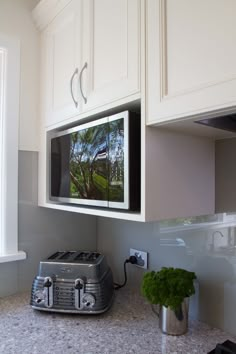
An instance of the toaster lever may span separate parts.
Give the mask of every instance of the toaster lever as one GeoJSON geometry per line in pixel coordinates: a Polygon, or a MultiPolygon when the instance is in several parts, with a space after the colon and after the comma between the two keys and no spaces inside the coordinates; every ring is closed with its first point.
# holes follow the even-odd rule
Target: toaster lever
{"type": "Polygon", "coordinates": [[[45,281],[44,286],[45,287],[49,287],[47,288],[51,287],[52,283],[47,277],[46,283],[45,281]]]}
{"type": "Polygon", "coordinates": [[[76,291],[77,290],[79,290],[83,289],[83,283],[82,285],[79,281],[75,286],[76,291]]]}
{"type": "Polygon", "coordinates": [[[76,309],[80,310],[83,306],[82,300],[84,293],[84,281],[81,279],[79,278],[75,280],[75,302],[74,304],[76,309]]]}
{"type": "Polygon", "coordinates": [[[46,277],[44,280],[45,299],[45,303],[44,303],[47,308],[51,308],[53,305],[53,281],[51,277],[46,277]]]}

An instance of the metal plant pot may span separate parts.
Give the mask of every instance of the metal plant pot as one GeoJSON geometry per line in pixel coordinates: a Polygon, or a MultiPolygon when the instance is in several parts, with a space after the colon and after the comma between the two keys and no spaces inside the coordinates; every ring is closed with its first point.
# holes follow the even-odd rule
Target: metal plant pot
{"type": "Polygon", "coordinates": [[[163,333],[171,335],[181,335],[187,332],[188,328],[188,318],[189,302],[189,298],[185,298],[181,305],[181,306],[178,310],[174,311],[175,310],[170,309],[170,307],[160,306],[159,319],[159,326],[163,333]]]}

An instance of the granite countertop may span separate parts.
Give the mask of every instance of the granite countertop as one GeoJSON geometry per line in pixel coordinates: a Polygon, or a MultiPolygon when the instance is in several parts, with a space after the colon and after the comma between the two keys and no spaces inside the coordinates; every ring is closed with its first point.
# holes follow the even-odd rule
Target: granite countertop
{"type": "Polygon", "coordinates": [[[203,354],[213,349],[218,342],[222,342],[228,339],[236,341],[235,337],[200,322],[190,320],[188,333],[180,337],[163,335],[158,326],[158,319],[149,306],[137,292],[121,288],[116,294],[114,302],[110,310],[102,315],[68,315],[43,312],[32,310],[29,304],[30,293],[25,293],[0,299],[0,354],[39,354],[43,353],[64,354],[74,354],[78,353],[85,354],[124,354],[128,353],[157,354],[203,354]]]}

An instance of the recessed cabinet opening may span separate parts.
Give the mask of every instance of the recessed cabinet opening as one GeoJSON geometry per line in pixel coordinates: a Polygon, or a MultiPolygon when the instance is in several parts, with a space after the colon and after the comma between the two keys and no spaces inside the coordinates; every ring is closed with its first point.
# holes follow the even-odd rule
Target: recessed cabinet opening
{"type": "Polygon", "coordinates": [[[49,168],[48,181],[49,201],[56,202],[62,204],[82,205],[125,210],[136,211],[140,211],[140,115],[129,111],[125,111],[102,118],[59,132],[58,131],[48,132],[49,168]]]}

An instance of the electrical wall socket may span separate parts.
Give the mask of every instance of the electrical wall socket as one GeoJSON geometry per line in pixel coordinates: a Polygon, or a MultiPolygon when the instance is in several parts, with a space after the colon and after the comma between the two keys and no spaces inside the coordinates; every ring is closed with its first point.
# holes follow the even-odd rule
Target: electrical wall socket
{"type": "Polygon", "coordinates": [[[131,248],[130,251],[130,256],[135,256],[137,260],[137,264],[134,264],[137,266],[146,269],[148,268],[148,253],[143,251],[141,251],[134,249],[131,248]]]}

